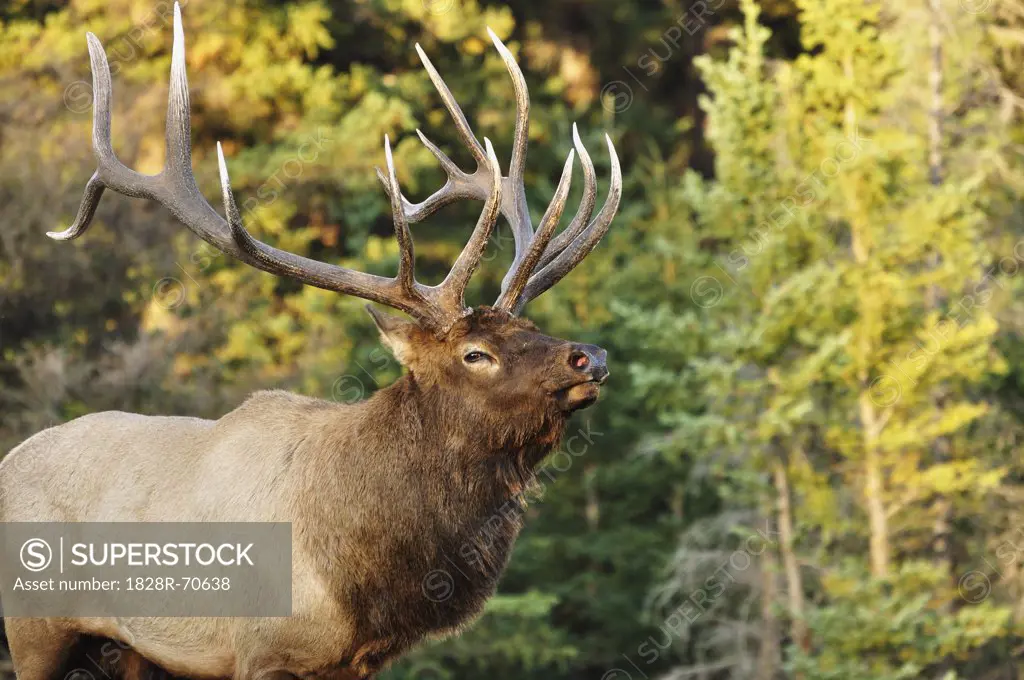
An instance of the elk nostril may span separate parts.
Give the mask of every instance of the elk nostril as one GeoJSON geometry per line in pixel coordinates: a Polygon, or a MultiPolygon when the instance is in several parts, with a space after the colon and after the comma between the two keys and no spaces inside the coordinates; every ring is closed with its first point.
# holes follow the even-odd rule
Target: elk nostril
{"type": "Polygon", "coordinates": [[[571,367],[578,370],[586,369],[590,363],[589,357],[583,352],[575,351],[570,354],[569,362],[571,367]]]}

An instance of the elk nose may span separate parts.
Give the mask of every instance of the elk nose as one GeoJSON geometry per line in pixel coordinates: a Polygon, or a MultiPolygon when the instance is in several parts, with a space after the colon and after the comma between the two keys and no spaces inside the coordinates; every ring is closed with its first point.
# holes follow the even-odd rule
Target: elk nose
{"type": "Polygon", "coordinates": [[[607,379],[609,372],[606,362],[607,356],[607,351],[595,345],[578,344],[572,346],[569,356],[569,364],[574,370],[585,373],[598,383],[602,383],[607,379]]]}

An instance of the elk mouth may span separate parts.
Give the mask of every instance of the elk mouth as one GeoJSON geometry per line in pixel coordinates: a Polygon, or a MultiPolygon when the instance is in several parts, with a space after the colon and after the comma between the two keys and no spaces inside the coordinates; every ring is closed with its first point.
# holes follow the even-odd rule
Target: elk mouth
{"type": "Polygon", "coordinates": [[[571,412],[589,407],[596,402],[600,394],[600,387],[604,380],[591,379],[576,383],[556,392],[556,399],[564,412],[571,412]]]}

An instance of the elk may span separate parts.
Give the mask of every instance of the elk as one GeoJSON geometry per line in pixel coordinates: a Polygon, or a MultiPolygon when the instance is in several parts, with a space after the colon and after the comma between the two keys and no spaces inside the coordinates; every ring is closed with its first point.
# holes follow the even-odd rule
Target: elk
{"type": "Polygon", "coordinates": [[[0,465],[0,521],[272,521],[292,523],[293,616],[284,618],[7,619],[5,627],[19,680],[47,680],[57,675],[82,641],[100,639],[130,645],[134,669],[146,663],[178,676],[208,678],[367,678],[422,639],[454,633],[474,618],[494,591],[522,523],[522,495],[542,459],[557,445],[571,413],[594,403],[609,373],[604,349],[546,336],[519,315],[526,303],[555,285],[593,250],[609,228],[621,198],[621,172],[613,144],[606,135],[611,171],[609,195],[597,215],[595,168],[576,131],[555,195],[535,230],[527,209],[524,180],[530,104],[525,79],[511,53],[492,31],[491,38],[512,78],[517,111],[509,174],[503,175],[490,140],[481,145],[448,87],[418,44],[417,53],[478,167],[466,174],[422,133],[418,135],[448,175],[445,185],[420,203],[409,202],[400,189],[387,136],[384,142],[386,171],[377,170],[389,199],[400,256],[395,278],[379,277],[288,253],[256,240],[245,228],[231,190],[224,153],[217,145],[225,219],[203,199],[192,172],[189,103],[180,8],[175,4],[164,171],[142,176],[119,162],[111,143],[111,79],[105,51],[93,33],[87,35],[94,86],[93,146],[98,162],[72,226],[49,237],[69,241],[86,232],[105,189],[158,202],[205,242],[258,269],[399,310],[411,318],[400,318],[367,305],[384,343],[406,370],[401,378],[362,402],[341,404],[275,391],[259,392],[216,421],[110,412],[91,414],[36,434],[12,451],[0,465]],[[416,282],[411,224],[462,198],[484,203],[475,228],[445,279],[434,287],[416,282]],[[514,234],[515,253],[494,306],[466,307],[463,294],[501,215],[514,234]],[[440,601],[423,596],[423,576],[441,568],[469,542],[477,568],[454,573],[452,596],[440,601]],[[576,152],[581,162],[585,185],[578,213],[562,231],[555,233],[567,201],[576,152]],[[499,511],[504,519],[496,530],[489,522],[499,511]]]}

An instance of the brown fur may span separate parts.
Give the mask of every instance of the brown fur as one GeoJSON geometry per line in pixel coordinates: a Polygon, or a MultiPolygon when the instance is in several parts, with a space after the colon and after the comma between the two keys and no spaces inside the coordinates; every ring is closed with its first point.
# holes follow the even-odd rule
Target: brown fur
{"type": "Polygon", "coordinates": [[[293,616],[286,619],[11,619],[6,623],[20,680],[46,680],[85,639],[132,640],[132,651],[121,654],[117,670],[125,677],[141,677],[161,667],[182,676],[247,678],[261,676],[359,679],[368,677],[425,637],[449,634],[473,619],[494,591],[522,524],[522,495],[539,463],[559,440],[570,412],[591,403],[605,374],[603,350],[541,335],[532,323],[484,307],[461,320],[441,339],[411,323],[374,312],[382,337],[410,372],[363,403],[344,405],[278,392],[260,392],[216,422],[185,418],[156,418],[114,413],[87,416],[36,435],[0,462],[0,521],[290,521],[293,528],[293,616]],[[570,365],[572,354],[584,350],[595,362],[585,370],[570,365]],[[486,352],[492,359],[469,362],[469,351],[486,352]],[[434,593],[432,577],[444,588],[434,593]]]}

